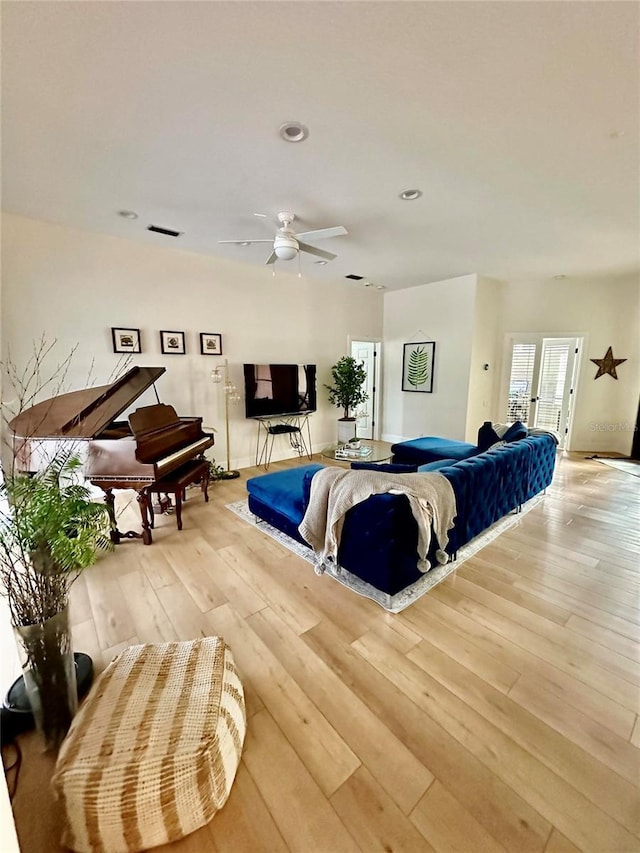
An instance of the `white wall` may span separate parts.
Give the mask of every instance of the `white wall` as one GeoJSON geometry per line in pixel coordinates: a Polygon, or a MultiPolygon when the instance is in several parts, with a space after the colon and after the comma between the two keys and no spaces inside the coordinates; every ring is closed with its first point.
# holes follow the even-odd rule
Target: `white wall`
{"type": "Polygon", "coordinates": [[[385,295],[384,336],[383,438],[396,441],[428,434],[475,441],[478,427],[484,420],[504,420],[501,392],[505,338],[513,333],[584,337],[585,344],[576,384],[574,421],[569,450],[597,453],[630,453],[640,391],[640,284],[637,278],[542,280],[514,283],[504,283],[472,275],[391,293],[385,295]],[[436,360],[434,394],[401,392],[402,343],[421,339],[436,340],[436,360]],[[628,359],[618,367],[618,381],[606,375],[594,381],[597,368],[589,358],[602,358],[610,345],[616,358],[628,359]]]}
{"type": "MultiPolygon", "coordinates": [[[[107,380],[119,358],[112,352],[111,326],[141,328],[143,353],[135,358],[135,364],[165,366],[168,372],[156,383],[162,401],[173,404],[180,415],[202,415],[205,424],[219,428],[213,453],[219,463],[226,457],[222,388],[210,381],[210,371],[223,359],[199,355],[199,332],[220,332],[223,337],[223,352],[229,361],[231,378],[243,394],[243,362],[317,363],[319,412],[311,418],[312,440],[316,448],[335,440],[337,409],[328,405],[323,383],[330,381],[330,366],[348,351],[348,339],[382,336],[382,295],[343,280],[318,281],[278,270],[275,279],[269,269],[166,248],[160,248],[11,215],[3,215],[2,345],[4,358],[9,348],[14,362],[24,364],[35,337],[57,338],[61,358],[78,343],[67,390],[84,387],[92,358],[97,384],[107,380]],[[187,355],[161,355],[158,331],[163,330],[186,330],[187,355]]],[[[254,463],[257,424],[244,418],[244,401],[232,406],[231,440],[232,466],[241,467],[254,463]]],[[[293,455],[284,438],[276,441],[273,459],[293,455]]],[[[155,402],[149,391],[140,404],[155,402]]]]}
{"type": "Polygon", "coordinates": [[[435,435],[464,440],[467,411],[472,344],[474,332],[477,275],[469,275],[385,294],[384,300],[383,405],[383,440],[398,441],[425,435],[435,435]],[[433,339],[436,343],[433,393],[402,392],[401,387],[403,344],[433,339]]]}
{"type": "Polygon", "coordinates": [[[483,277],[478,280],[476,291],[474,325],[470,364],[466,427],[466,440],[475,444],[479,428],[486,419],[494,422],[499,420],[499,394],[500,364],[502,356],[501,335],[501,315],[504,284],[495,280],[483,277]]]}
{"type": "Polygon", "coordinates": [[[538,280],[519,284],[511,283],[504,288],[502,304],[502,328],[504,334],[519,332],[537,332],[553,335],[585,335],[585,346],[577,382],[573,429],[569,449],[577,451],[629,453],[636,419],[640,386],[640,284],[636,276],[616,279],[582,280],[538,280]],[[593,381],[598,368],[588,359],[603,358],[609,345],[613,348],[614,357],[628,360],[617,368],[618,381],[607,375],[593,381]]]}
{"type": "MultiPolygon", "coordinates": [[[[310,280],[280,271],[274,279],[266,269],[172,249],[159,248],[10,215],[3,215],[1,329],[3,358],[9,346],[15,362],[24,363],[33,339],[43,334],[59,340],[58,351],[63,357],[76,342],[79,346],[68,388],[84,387],[92,358],[96,380],[105,382],[119,359],[112,351],[110,326],[140,327],[144,350],[135,363],[164,366],[168,369],[157,385],[163,401],[173,403],[180,414],[202,414],[205,424],[219,428],[213,453],[219,461],[226,459],[221,388],[209,382],[210,371],[221,359],[199,355],[199,331],[221,332],[232,379],[242,389],[242,362],[317,362],[319,411],[311,420],[315,448],[334,440],[337,410],[327,404],[323,383],[330,381],[330,366],[348,350],[348,339],[383,339],[382,438],[398,440],[429,434],[472,440],[484,419],[499,419],[499,392],[503,340],[506,333],[527,332],[586,335],[586,350],[579,375],[571,450],[629,453],[640,391],[640,287],[637,279],[538,281],[502,284],[472,275],[385,294],[383,329],[381,293],[343,281],[310,280]],[[434,393],[401,392],[402,344],[421,339],[436,340],[434,393]],[[162,356],[157,332],[162,328],[187,331],[187,356],[162,356]],[[618,369],[618,382],[606,375],[594,382],[596,368],[588,358],[601,358],[610,344],[617,358],[628,358],[618,369]]],[[[245,420],[243,402],[232,407],[231,445],[233,466],[251,465],[255,454],[255,424],[245,420]]],[[[291,454],[283,438],[274,452],[274,458],[291,454]]]]}

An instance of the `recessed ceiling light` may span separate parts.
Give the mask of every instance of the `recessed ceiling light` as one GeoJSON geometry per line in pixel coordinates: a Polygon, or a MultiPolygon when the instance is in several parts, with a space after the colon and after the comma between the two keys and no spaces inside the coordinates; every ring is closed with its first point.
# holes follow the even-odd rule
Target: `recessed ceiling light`
{"type": "Polygon", "coordinates": [[[118,215],[124,218],[128,219],[133,220],[138,218],[138,214],[134,211],[128,210],[118,210],[118,215]]]}
{"type": "Polygon", "coordinates": [[[382,290],[386,289],[386,286],[382,285],[377,285],[375,286],[377,290],[382,290]]]}
{"type": "Polygon", "coordinates": [[[554,280],[563,280],[567,278],[567,276],[568,275],[564,274],[553,275],[554,280]]]}
{"type": "Polygon", "coordinates": [[[314,262],[314,263],[318,265],[326,265],[328,261],[324,260],[318,260],[314,262]]]}
{"type": "Polygon", "coordinates": [[[625,131],[623,130],[615,130],[609,133],[609,138],[613,139],[617,139],[625,135],[625,131]]]}
{"type": "Polygon", "coordinates": [[[307,127],[299,122],[293,121],[284,123],[280,128],[279,131],[281,138],[288,142],[300,142],[306,139],[309,134],[307,127]]]}
{"type": "Polygon", "coordinates": [[[250,241],[242,241],[240,244],[241,246],[246,247],[252,244],[251,243],[250,241]]]}
{"type": "Polygon", "coordinates": [[[399,194],[399,198],[403,200],[416,200],[422,196],[422,191],[416,188],[408,189],[403,191],[399,194]]]}

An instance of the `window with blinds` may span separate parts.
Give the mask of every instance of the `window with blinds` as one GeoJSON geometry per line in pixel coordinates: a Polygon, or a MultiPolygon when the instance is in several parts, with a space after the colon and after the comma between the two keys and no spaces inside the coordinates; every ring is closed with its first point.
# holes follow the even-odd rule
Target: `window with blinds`
{"type": "Polygon", "coordinates": [[[512,358],[508,397],[508,422],[519,420],[526,424],[529,419],[529,415],[536,350],[536,343],[513,343],[512,358]]]}

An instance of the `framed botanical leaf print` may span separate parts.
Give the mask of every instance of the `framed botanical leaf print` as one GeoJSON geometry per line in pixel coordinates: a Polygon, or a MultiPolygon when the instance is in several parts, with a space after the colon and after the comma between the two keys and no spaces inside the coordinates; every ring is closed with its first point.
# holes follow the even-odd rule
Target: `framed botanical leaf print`
{"type": "Polygon", "coordinates": [[[435,344],[434,340],[429,342],[408,343],[403,345],[402,391],[432,393],[433,387],[435,344]]]}

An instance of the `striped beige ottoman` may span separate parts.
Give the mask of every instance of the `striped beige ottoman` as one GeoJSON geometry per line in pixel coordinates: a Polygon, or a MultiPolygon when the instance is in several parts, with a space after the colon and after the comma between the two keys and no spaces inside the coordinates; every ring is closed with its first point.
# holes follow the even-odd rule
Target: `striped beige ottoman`
{"type": "Polygon", "coordinates": [[[243,689],[229,648],[222,638],[215,637],[186,642],[132,646],[120,654],[101,675],[81,708],[60,751],[52,784],[65,814],[64,844],[78,853],[130,853],[177,840],[207,823],[226,802],[240,759],[246,724],[243,689]]]}

